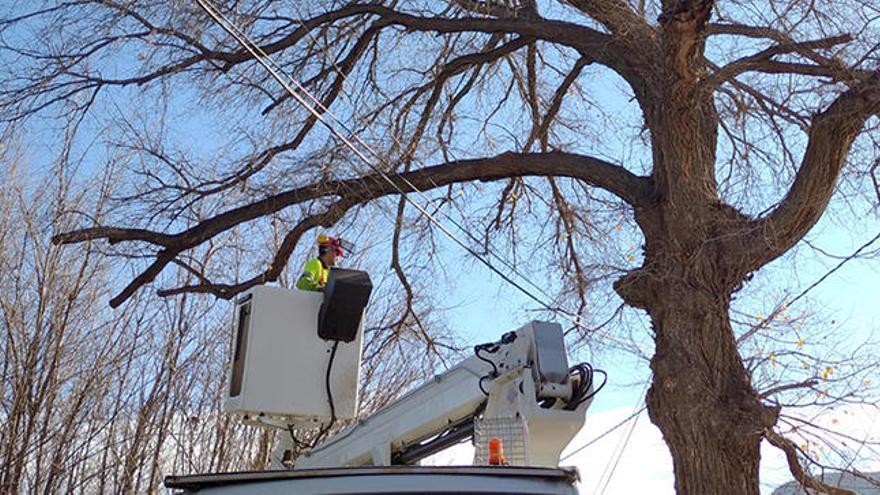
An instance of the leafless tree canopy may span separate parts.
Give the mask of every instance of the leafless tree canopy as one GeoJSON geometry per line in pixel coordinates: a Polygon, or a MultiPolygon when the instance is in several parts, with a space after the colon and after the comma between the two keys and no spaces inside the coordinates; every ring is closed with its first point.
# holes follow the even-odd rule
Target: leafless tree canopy
{"type": "Polygon", "coordinates": [[[565,272],[558,303],[575,302],[572,314],[588,315],[590,297],[600,297],[611,285],[627,305],[647,311],[656,342],[647,408],[673,453],[677,489],[684,493],[757,493],[758,448],[764,437],[797,459],[797,452],[774,432],[780,410],[754,389],[750,370],[740,357],[730,315],[731,297],[756,271],[794,247],[820,219],[839,186],[874,204],[880,201],[877,118],[880,107],[880,5],[870,1],[627,0],[390,2],[227,2],[219,7],[310,92],[340,121],[379,152],[373,164],[391,177],[388,183],[334,139],[194,4],[96,0],[10,7],[0,27],[4,63],[0,100],[4,120],[22,126],[38,118],[64,118],[75,126],[101,125],[110,161],[124,170],[127,186],[109,199],[108,213],[99,218],[78,215],[76,228],[58,230],[54,243],[74,244],[103,239],[113,245],[113,253],[144,260],[138,273],[110,301],[117,307],[156,280],[179,283],[161,288],[160,295],[207,293],[226,299],[259,283],[283,280],[293,255],[307,248],[316,229],[330,226],[384,250],[401,286],[387,289],[402,299],[404,317],[378,332],[376,343],[406,325],[428,349],[440,345],[421,320],[438,238],[399,196],[399,189],[431,190],[427,208],[463,221],[477,249],[516,257],[528,271],[565,272]],[[613,241],[636,229],[644,244],[622,253],[613,241]],[[387,225],[391,240],[369,235],[387,225]],[[188,277],[167,277],[173,267],[188,277]]]}
{"type": "MultiPolygon", "coordinates": [[[[0,493],[160,493],[164,477],[171,474],[266,469],[276,433],[246,426],[221,412],[231,345],[227,307],[210,297],[195,294],[157,302],[151,295],[138,294],[120,310],[109,310],[105,302],[120,284],[119,275],[97,242],[68,247],[52,245],[50,232],[72,228],[67,219],[71,210],[99,221],[105,215],[114,176],[109,170],[84,183],[69,160],[74,153],[64,146],[57,162],[47,172],[28,160],[27,145],[17,146],[15,136],[4,135],[0,157],[0,341],[0,493]]],[[[434,360],[448,351],[441,348],[427,354],[425,338],[400,324],[395,340],[383,328],[369,327],[365,351],[361,411],[371,412],[434,366],[434,360]]],[[[195,276],[181,270],[179,284],[195,276]]],[[[402,303],[390,298],[386,312],[402,303]]]]}

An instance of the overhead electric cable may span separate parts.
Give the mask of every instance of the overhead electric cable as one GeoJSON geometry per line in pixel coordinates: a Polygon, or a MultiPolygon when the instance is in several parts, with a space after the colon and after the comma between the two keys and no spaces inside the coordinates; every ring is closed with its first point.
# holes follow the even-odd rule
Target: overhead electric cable
{"type": "Polygon", "coordinates": [[[636,415],[634,420],[632,422],[628,433],[620,449],[617,454],[613,464],[604,483],[599,491],[600,495],[604,493],[610,483],[610,482],[629,443],[640,415],[636,415]]]}
{"type": "Polygon", "coordinates": [[[589,447],[619,428],[625,425],[631,420],[635,418],[645,410],[646,406],[642,405],[642,407],[613,426],[576,449],[562,457],[559,461],[564,461],[570,458],[589,447]]]}
{"type": "MultiPolygon", "coordinates": [[[[644,398],[651,381],[647,381],[644,386],[640,395],[641,399],[634,405],[632,413],[628,416],[589,441],[562,457],[561,456],[560,462],[568,459],[591,446],[614,431],[632,421],[633,421],[622,447],[618,453],[612,468],[611,466],[612,462],[610,459],[605,465],[597,487],[604,486],[600,489],[604,491],[614,472],[634,430],[638,418],[643,411],[647,408],[644,398]],[[611,468],[610,475],[605,483],[602,482],[610,466],[611,468]]],[[[614,450],[617,451],[620,444],[620,439],[614,450]]]]}
{"type": "Polygon", "coordinates": [[[646,408],[645,401],[645,396],[651,383],[649,379],[645,384],[639,396],[641,398],[633,407],[634,413],[627,418],[623,423],[632,420],[629,430],[626,435],[619,440],[615,448],[613,465],[611,459],[607,462],[600,478],[599,486],[601,486],[599,493],[604,493],[614,474],[621,458],[629,443],[641,413],[646,408]],[[620,440],[624,441],[621,446],[620,440]],[[608,473],[607,479],[606,472],[608,473]]]}

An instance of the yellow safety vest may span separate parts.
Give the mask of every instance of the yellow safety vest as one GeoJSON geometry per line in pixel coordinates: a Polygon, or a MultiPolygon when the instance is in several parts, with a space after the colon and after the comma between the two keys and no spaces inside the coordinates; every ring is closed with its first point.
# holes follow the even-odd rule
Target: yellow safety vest
{"type": "Polygon", "coordinates": [[[319,258],[315,258],[308,261],[305,265],[302,274],[296,284],[296,288],[301,290],[316,291],[321,291],[326,285],[329,269],[325,268],[323,263],[319,258]]]}

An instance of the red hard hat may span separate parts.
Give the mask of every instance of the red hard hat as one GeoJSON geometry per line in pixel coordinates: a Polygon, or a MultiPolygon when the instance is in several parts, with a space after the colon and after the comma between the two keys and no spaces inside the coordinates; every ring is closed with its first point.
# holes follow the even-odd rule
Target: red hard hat
{"type": "Polygon", "coordinates": [[[319,247],[331,248],[335,248],[337,256],[342,257],[343,253],[342,244],[340,239],[322,234],[318,236],[317,244],[318,242],[319,247]]]}

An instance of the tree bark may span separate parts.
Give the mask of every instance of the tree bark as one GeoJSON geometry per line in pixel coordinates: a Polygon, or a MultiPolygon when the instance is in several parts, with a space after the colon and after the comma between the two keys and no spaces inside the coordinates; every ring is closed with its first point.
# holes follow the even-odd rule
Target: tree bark
{"type": "Polygon", "coordinates": [[[646,398],[651,419],[662,431],[673,457],[677,494],[741,493],[759,493],[758,472],[761,439],[765,428],[774,426],[777,412],[762,405],[738,354],[728,318],[729,298],[717,299],[703,290],[683,284],[669,284],[661,297],[648,310],[656,333],[656,352],[650,364],[655,378],[646,398]]]}
{"type": "MultiPolygon", "coordinates": [[[[659,262],[647,273],[637,272],[621,279],[615,287],[626,301],[646,309],[651,319],[655,337],[655,353],[651,361],[653,383],[647,394],[647,406],[651,420],[661,431],[672,453],[677,494],[759,494],[760,446],[764,431],[775,424],[778,411],[762,404],[738,353],[729,318],[730,291],[718,292],[713,279],[729,278],[724,276],[713,277],[705,270],[691,271],[688,266],[668,259],[659,262]],[[667,273],[662,279],[653,274],[667,273]]],[[[694,264],[705,267],[710,264],[702,260],[694,264]]]]}

